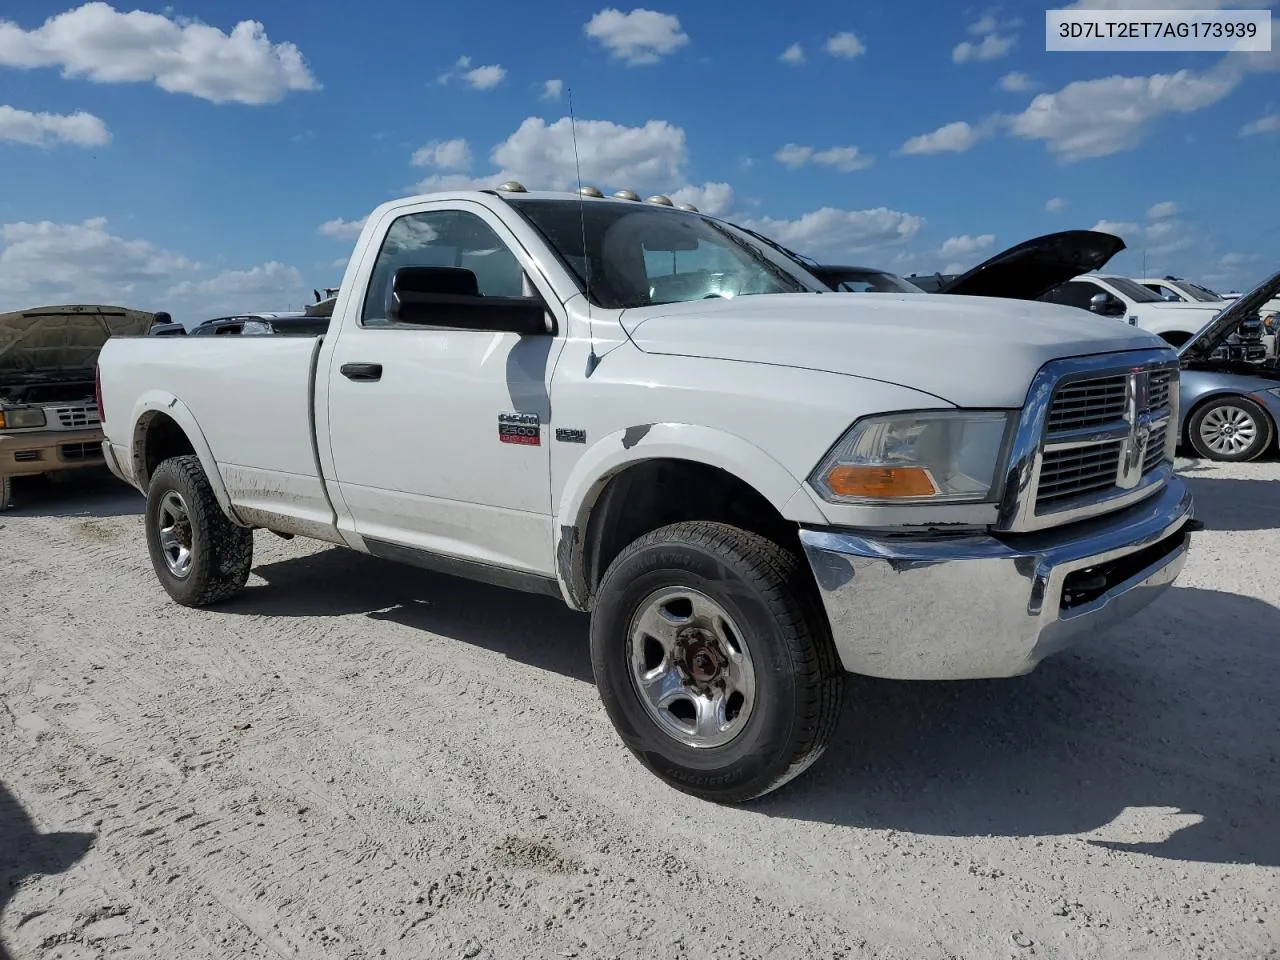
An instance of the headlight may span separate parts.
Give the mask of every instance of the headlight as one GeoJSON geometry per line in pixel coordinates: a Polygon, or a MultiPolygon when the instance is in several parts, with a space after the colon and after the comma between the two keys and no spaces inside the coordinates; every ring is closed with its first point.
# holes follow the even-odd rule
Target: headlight
{"type": "Polygon", "coordinates": [[[828,454],[809,479],[815,488],[828,502],[871,504],[980,502],[994,500],[999,494],[998,472],[1017,412],[956,410],[911,412],[869,417],[855,423],[828,454]]]}
{"type": "Polygon", "coordinates": [[[42,409],[35,407],[0,410],[0,429],[19,429],[37,427],[43,427],[46,423],[45,413],[42,409]]]}

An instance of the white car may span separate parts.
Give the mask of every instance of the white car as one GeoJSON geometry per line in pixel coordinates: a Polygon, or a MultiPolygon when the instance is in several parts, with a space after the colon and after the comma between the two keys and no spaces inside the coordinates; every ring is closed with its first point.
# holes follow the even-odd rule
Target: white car
{"type": "Polygon", "coordinates": [[[1039,298],[1044,301],[1082,308],[1102,316],[1116,318],[1156,334],[1174,346],[1180,346],[1192,337],[1217,313],[1224,307],[1225,303],[1172,302],[1130,278],[1117,275],[1091,273],[1079,276],[1054,288],[1039,298]]]}
{"type": "MultiPolygon", "coordinates": [[[[231,602],[250,576],[255,528],[336,543],[356,551],[553,598],[590,615],[589,654],[608,717],[633,755],[670,785],[709,800],[735,803],[765,794],[804,771],[824,751],[838,723],[845,671],[902,679],[962,679],[1024,675],[1050,654],[1131,616],[1167,589],[1183,567],[1195,522],[1189,488],[1173,469],[1179,389],[1177,353],[1150,332],[1035,301],[940,295],[836,292],[792,259],[725,222],[658,198],[537,193],[511,183],[498,190],[439,193],[390,201],[372,211],[351,256],[324,336],[225,336],[217,350],[193,337],[111,338],[99,358],[99,397],[111,470],[147,495],[143,534],[157,578],[173,600],[188,607],[231,602]]],[[[340,580],[309,588],[341,591],[340,580]]]]}
{"type": "MultiPolygon", "coordinates": [[[[1205,286],[1182,278],[1166,277],[1158,279],[1146,278],[1132,278],[1136,282],[1148,288],[1170,302],[1179,302],[1212,304],[1218,311],[1238,298],[1239,294],[1221,295],[1205,286]]],[[[1280,333],[1280,298],[1272,298],[1261,306],[1258,311],[1260,326],[1259,333],[1267,347],[1268,355],[1277,354],[1277,337],[1280,333]]]]}

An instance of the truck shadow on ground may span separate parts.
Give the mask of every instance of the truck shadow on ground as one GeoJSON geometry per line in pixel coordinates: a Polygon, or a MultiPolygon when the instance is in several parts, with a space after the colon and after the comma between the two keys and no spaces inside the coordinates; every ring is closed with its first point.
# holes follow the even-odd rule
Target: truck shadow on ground
{"type": "Polygon", "coordinates": [[[6,517],[92,517],[99,518],[142,515],[146,503],[141,494],[119,480],[104,467],[100,469],[87,468],[63,475],[56,481],[44,476],[16,477],[13,483],[15,508],[0,514],[0,523],[6,517]]]}
{"type": "MultiPolygon", "coordinates": [[[[910,683],[850,677],[839,735],[819,764],[790,786],[751,805],[761,815],[942,836],[1032,836],[1088,843],[1173,859],[1280,865],[1280,836],[1274,814],[1280,801],[1280,611],[1263,601],[1214,591],[1176,587],[1132,622],[1045,663],[1029,676],[997,681],[910,683]],[[1121,816],[1127,808],[1168,808],[1163,836],[1132,832],[1121,816]]],[[[592,683],[585,616],[568,611],[558,600],[512,592],[425,572],[339,549],[256,567],[265,581],[223,608],[226,613],[275,616],[333,616],[363,614],[485,648],[530,666],[592,683]]]]}
{"type": "MultiPolygon", "coordinates": [[[[22,807],[7,789],[0,783],[0,921],[0,929],[14,930],[23,918],[5,918],[4,912],[9,900],[24,881],[34,875],[62,873],[80,860],[92,846],[95,836],[91,833],[65,832],[40,834],[22,807]]],[[[2,935],[0,936],[0,960],[9,960],[2,935]]]]}
{"type": "Polygon", "coordinates": [[[1195,515],[1211,530],[1234,531],[1268,530],[1280,528],[1280,481],[1269,480],[1232,479],[1200,475],[1190,471],[1183,474],[1195,497],[1195,515]]]}
{"type": "Polygon", "coordinates": [[[1176,587],[1132,622],[1045,662],[1029,676],[995,681],[908,683],[851,677],[840,728],[833,746],[804,780],[759,802],[758,811],[774,816],[933,835],[1040,837],[1185,861],[1280,865],[1276,810],[1280,809],[1280,610],[1260,600],[1215,591],[1176,587]],[[1131,817],[1126,808],[1164,808],[1131,817]]]}

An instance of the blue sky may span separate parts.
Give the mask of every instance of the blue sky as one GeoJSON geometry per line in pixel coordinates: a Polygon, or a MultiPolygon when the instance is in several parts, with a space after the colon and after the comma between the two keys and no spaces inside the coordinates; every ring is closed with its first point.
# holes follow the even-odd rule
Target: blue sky
{"type": "MultiPolygon", "coordinates": [[[[724,2],[643,7],[572,3],[535,8],[507,2],[423,5],[368,0],[357,7],[328,0],[252,3],[236,0],[147,7],[9,1],[0,15],[0,310],[64,300],[123,302],[195,321],[221,312],[299,306],[313,288],[338,283],[359,219],[384,199],[436,187],[491,185],[512,174],[533,188],[570,185],[574,168],[565,117],[572,88],[585,181],[605,187],[671,193],[760,228],[807,253],[910,272],[970,266],[998,249],[1050,230],[1098,226],[1120,233],[1131,247],[1107,268],[1140,273],[1144,246],[1150,273],[1178,272],[1227,289],[1244,287],[1280,267],[1280,53],[1046,53],[1042,6],[1016,2],[990,7],[937,0],[900,0],[891,4],[724,2]]],[[[1161,0],[1164,6],[1265,7],[1266,3],[1161,0]]],[[[1119,0],[1079,0],[1073,6],[1134,7],[1119,0]]]]}

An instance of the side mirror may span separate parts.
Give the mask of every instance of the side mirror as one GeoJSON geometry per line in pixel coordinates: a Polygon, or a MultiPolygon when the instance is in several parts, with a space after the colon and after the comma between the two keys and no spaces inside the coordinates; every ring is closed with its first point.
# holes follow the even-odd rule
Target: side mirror
{"type": "Polygon", "coordinates": [[[1099,292],[1091,297],[1089,303],[1089,311],[1105,316],[1118,316],[1124,314],[1124,307],[1123,303],[1105,292],[1099,292]]]}
{"type": "Polygon", "coordinates": [[[1172,293],[1166,293],[1162,298],[1167,302],[1180,302],[1180,298],[1176,294],[1172,293]]]}
{"type": "Polygon", "coordinates": [[[451,267],[401,267],[396,270],[387,293],[386,316],[389,322],[474,330],[510,332],[522,335],[548,334],[547,306],[539,296],[513,297],[480,296],[475,274],[468,269],[451,267]]]}

